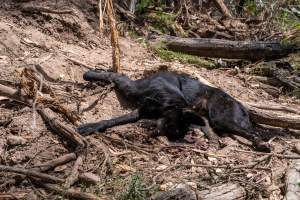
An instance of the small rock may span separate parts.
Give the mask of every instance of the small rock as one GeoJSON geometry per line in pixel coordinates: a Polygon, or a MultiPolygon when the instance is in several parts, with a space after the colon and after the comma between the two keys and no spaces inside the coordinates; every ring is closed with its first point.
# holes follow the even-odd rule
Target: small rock
{"type": "Polygon", "coordinates": [[[101,181],[100,177],[95,174],[91,173],[87,173],[89,172],[85,173],[84,172],[81,176],[80,174],[80,179],[85,182],[92,184],[96,184],[100,182],[101,181]]]}
{"type": "Polygon", "coordinates": [[[7,138],[7,141],[8,145],[21,145],[26,143],[27,141],[27,140],[20,136],[9,135],[7,138]]]}

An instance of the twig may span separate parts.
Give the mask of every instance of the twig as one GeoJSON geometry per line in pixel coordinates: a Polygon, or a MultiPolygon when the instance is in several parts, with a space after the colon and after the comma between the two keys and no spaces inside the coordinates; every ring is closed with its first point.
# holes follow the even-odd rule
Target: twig
{"type": "Polygon", "coordinates": [[[57,166],[62,165],[76,159],[76,154],[74,153],[71,153],[67,154],[52,160],[44,163],[41,165],[37,165],[32,168],[32,170],[41,171],[41,172],[48,171],[48,170],[56,167],[57,166]]]}
{"type": "Polygon", "coordinates": [[[259,155],[267,155],[276,157],[280,158],[289,159],[300,159],[300,156],[292,155],[287,155],[272,153],[255,152],[253,151],[237,150],[232,149],[232,151],[234,151],[244,153],[259,155]]]}
{"type": "Polygon", "coordinates": [[[40,93],[41,93],[43,86],[43,77],[40,73],[39,89],[36,92],[33,102],[32,106],[33,118],[32,128],[35,129],[36,127],[36,106],[39,94],[40,93]]]}
{"type": "Polygon", "coordinates": [[[94,69],[93,68],[86,64],[72,58],[70,58],[66,56],[65,56],[67,59],[75,64],[80,65],[90,70],[94,69]]]}
{"type": "Polygon", "coordinates": [[[6,172],[10,172],[17,173],[32,177],[40,179],[43,181],[47,182],[56,183],[63,183],[64,181],[63,179],[46,174],[31,170],[21,168],[13,167],[8,166],[0,165],[0,171],[6,172]]]}
{"type": "Polygon", "coordinates": [[[99,0],[99,31],[102,35],[104,25],[103,22],[103,17],[102,4],[102,0],[99,0]]]}
{"type": "Polygon", "coordinates": [[[15,193],[0,193],[0,200],[15,200],[24,199],[24,198],[27,194],[28,193],[19,192],[21,193],[17,193],[13,192],[15,193]]]}

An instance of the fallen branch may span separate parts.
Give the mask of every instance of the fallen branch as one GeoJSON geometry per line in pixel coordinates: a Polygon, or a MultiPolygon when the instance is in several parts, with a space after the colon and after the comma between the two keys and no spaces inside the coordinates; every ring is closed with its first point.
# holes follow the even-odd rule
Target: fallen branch
{"type": "Polygon", "coordinates": [[[57,185],[49,184],[37,183],[37,185],[40,185],[45,188],[49,190],[59,194],[65,197],[70,198],[78,199],[89,200],[105,200],[108,198],[102,197],[98,197],[90,193],[83,192],[77,191],[79,190],[69,189],[65,189],[57,185]]]}
{"type": "Polygon", "coordinates": [[[37,178],[45,182],[54,183],[63,183],[64,181],[63,179],[46,174],[42,173],[32,170],[25,169],[16,167],[12,167],[8,166],[0,165],[0,171],[5,172],[9,172],[21,174],[25,175],[30,177],[37,178]]]}
{"type": "Polygon", "coordinates": [[[80,149],[82,149],[86,147],[86,143],[84,138],[72,128],[66,125],[61,123],[55,116],[51,110],[46,108],[47,109],[39,109],[37,110],[40,115],[41,115],[45,122],[49,125],[53,132],[54,132],[60,135],[66,139],[70,144],[80,149]]]}
{"type": "Polygon", "coordinates": [[[252,151],[238,150],[232,150],[234,151],[242,153],[245,153],[259,155],[267,155],[276,157],[280,158],[289,159],[300,159],[300,156],[296,155],[287,155],[272,153],[256,152],[252,151]]]}
{"type": "Polygon", "coordinates": [[[65,188],[70,188],[77,180],[78,182],[79,172],[79,168],[83,163],[83,156],[81,155],[80,154],[77,158],[70,174],[67,178],[64,185],[65,188]]]}
{"type": "Polygon", "coordinates": [[[42,172],[47,171],[56,167],[64,164],[76,159],[76,154],[74,153],[71,153],[64,155],[60,157],[44,163],[42,165],[36,166],[33,167],[32,170],[40,171],[42,172]]]}
{"type": "Polygon", "coordinates": [[[258,41],[260,42],[252,41],[234,41],[218,39],[198,38],[183,38],[168,36],[158,38],[158,42],[164,43],[166,48],[173,51],[185,53],[199,56],[208,57],[222,58],[237,59],[257,60],[266,59],[273,59],[280,58],[286,56],[290,53],[300,50],[292,45],[284,45],[278,42],[266,42],[258,41]]]}

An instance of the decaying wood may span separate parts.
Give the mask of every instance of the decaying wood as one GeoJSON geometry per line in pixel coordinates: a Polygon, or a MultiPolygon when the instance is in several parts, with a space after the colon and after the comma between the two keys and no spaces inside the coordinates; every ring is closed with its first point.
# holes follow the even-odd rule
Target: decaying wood
{"type": "Polygon", "coordinates": [[[112,55],[113,63],[113,71],[115,72],[119,72],[120,70],[120,49],[119,45],[118,32],[117,30],[115,17],[114,15],[113,4],[112,0],[107,0],[107,10],[108,20],[110,28],[111,34],[112,55]]]}
{"type": "Polygon", "coordinates": [[[285,200],[296,200],[300,199],[300,189],[299,185],[300,175],[300,161],[298,160],[297,160],[291,164],[288,169],[287,169],[285,182],[286,186],[286,191],[285,200]]]}
{"type": "Polygon", "coordinates": [[[220,11],[225,17],[232,18],[232,15],[230,11],[225,4],[223,0],[213,0],[217,7],[220,11]]]}
{"type": "Polygon", "coordinates": [[[38,171],[23,169],[24,168],[12,167],[8,166],[0,165],[0,171],[5,172],[9,172],[21,174],[25,175],[30,177],[37,178],[45,182],[54,183],[63,183],[64,181],[63,179],[46,174],[38,172],[38,171]]]}
{"type": "Polygon", "coordinates": [[[275,59],[283,57],[288,55],[288,54],[297,50],[296,47],[289,45],[284,45],[278,42],[269,42],[239,41],[234,41],[218,39],[198,38],[182,38],[176,37],[166,36],[158,38],[158,41],[163,42],[166,48],[173,51],[185,53],[199,56],[210,57],[236,59],[258,60],[265,59],[275,59]]]}
{"type": "Polygon", "coordinates": [[[199,199],[206,200],[241,200],[246,199],[246,193],[245,189],[238,184],[232,183],[229,183],[218,186],[214,186],[210,187],[210,189],[202,191],[197,192],[199,199]]]}
{"type": "Polygon", "coordinates": [[[77,191],[79,190],[69,189],[65,189],[57,185],[51,184],[46,184],[40,183],[41,186],[49,190],[59,194],[65,197],[70,198],[76,199],[91,200],[104,200],[108,199],[104,197],[98,197],[90,193],[83,192],[77,191]]]}
{"type": "Polygon", "coordinates": [[[60,165],[62,165],[76,159],[76,154],[74,153],[70,153],[68,154],[67,154],[52,160],[44,163],[42,165],[36,166],[33,167],[32,170],[40,171],[42,172],[47,171],[56,167],[60,165]]]}

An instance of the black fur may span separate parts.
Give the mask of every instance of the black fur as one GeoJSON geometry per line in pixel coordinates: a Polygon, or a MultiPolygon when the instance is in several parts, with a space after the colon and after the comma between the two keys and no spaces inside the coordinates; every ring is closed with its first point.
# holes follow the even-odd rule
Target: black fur
{"type": "Polygon", "coordinates": [[[79,126],[78,131],[82,134],[89,134],[96,131],[103,131],[107,128],[122,124],[135,122],[141,119],[158,119],[158,129],[171,140],[183,138],[188,128],[192,123],[201,126],[205,124],[200,115],[206,115],[212,128],[218,132],[226,132],[236,134],[246,138],[254,142],[254,144],[259,150],[268,151],[270,150],[269,146],[262,142],[260,138],[256,133],[250,121],[248,113],[242,104],[220,89],[211,87],[186,75],[167,72],[161,72],[146,78],[133,81],[126,76],[111,72],[95,71],[88,71],[83,76],[86,81],[109,81],[115,83],[117,90],[129,101],[135,103],[137,110],[129,114],[115,119],[107,120],[92,124],[86,124],[79,126]]]}

